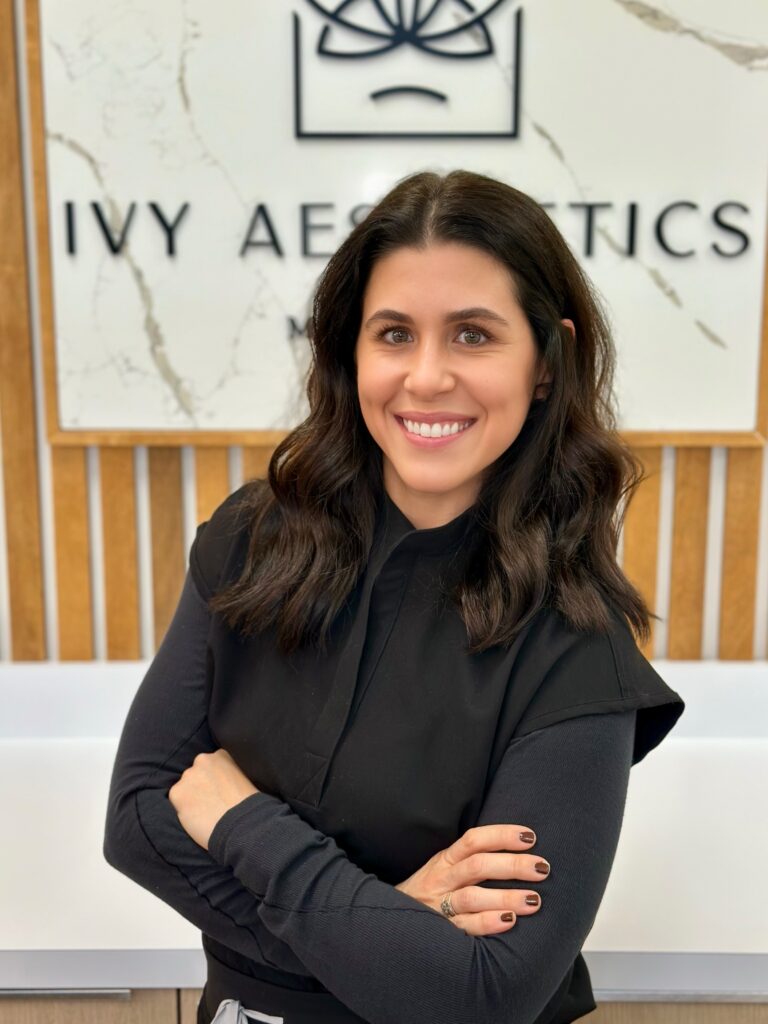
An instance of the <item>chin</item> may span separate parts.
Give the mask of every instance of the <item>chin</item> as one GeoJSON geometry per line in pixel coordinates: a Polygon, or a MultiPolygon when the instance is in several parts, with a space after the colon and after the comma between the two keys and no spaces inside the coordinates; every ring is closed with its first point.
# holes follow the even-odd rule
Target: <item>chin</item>
{"type": "Polygon", "coordinates": [[[469,481],[465,479],[452,480],[446,479],[433,480],[425,479],[425,474],[414,475],[412,478],[410,474],[401,474],[396,470],[397,476],[402,486],[412,492],[426,495],[443,496],[460,491],[468,485],[469,481]]]}

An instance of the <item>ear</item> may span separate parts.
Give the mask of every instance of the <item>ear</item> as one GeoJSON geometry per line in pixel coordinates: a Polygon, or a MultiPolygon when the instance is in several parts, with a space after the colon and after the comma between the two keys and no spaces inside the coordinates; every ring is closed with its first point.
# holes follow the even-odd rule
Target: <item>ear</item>
{"type": "Polygon", "coordinates": [[[561,321],[570,331],[575,341],[576,335],[574,322],[570,319],[564,317],[561,321]]]}

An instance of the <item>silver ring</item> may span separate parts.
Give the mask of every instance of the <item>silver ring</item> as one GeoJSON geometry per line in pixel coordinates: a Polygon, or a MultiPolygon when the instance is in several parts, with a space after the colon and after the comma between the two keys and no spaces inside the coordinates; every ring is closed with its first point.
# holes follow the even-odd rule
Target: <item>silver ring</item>
{"type": "Polygon", "coordinates": [[[441,913],[445,916],[449,918],[456,916],[456,912],[453,910],[451,899],[452,893],[448,892],[442,899],[440,906],[441,913]]]}

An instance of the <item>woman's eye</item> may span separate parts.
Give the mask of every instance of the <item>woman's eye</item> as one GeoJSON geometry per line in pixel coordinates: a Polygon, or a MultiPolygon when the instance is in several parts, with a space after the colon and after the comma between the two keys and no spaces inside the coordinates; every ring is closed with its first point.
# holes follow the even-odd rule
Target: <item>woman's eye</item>
{"type": "Polygon", "coordinates": [[[460,333],[465,336],[471,336],[466,339],[469,347],[476,347],[486,338],[482,331],[470,328],[465,328],[460,333]]]}
{"type": "Polygon", "coordinates": [[[399,344],[402,341],[408,341],[408,331],[403,327],[391,327],[383,332],[385,338],[389,338],[393,341],[399,344]]]}

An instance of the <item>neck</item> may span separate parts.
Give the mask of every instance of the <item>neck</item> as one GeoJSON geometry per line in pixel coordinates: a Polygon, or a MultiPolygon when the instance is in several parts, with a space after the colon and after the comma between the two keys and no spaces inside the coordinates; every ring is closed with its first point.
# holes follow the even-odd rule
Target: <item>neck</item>
{"type": "Polygon", "coordinates": [[[473,504],[473,500],[452,495],[447,496],[424,494],[415,495],[401,492],[397,489],[392,490],[385,488],[390,499],[394,503],[415,529],[429,529],[442,526],[457,518],[473,504]]]}

